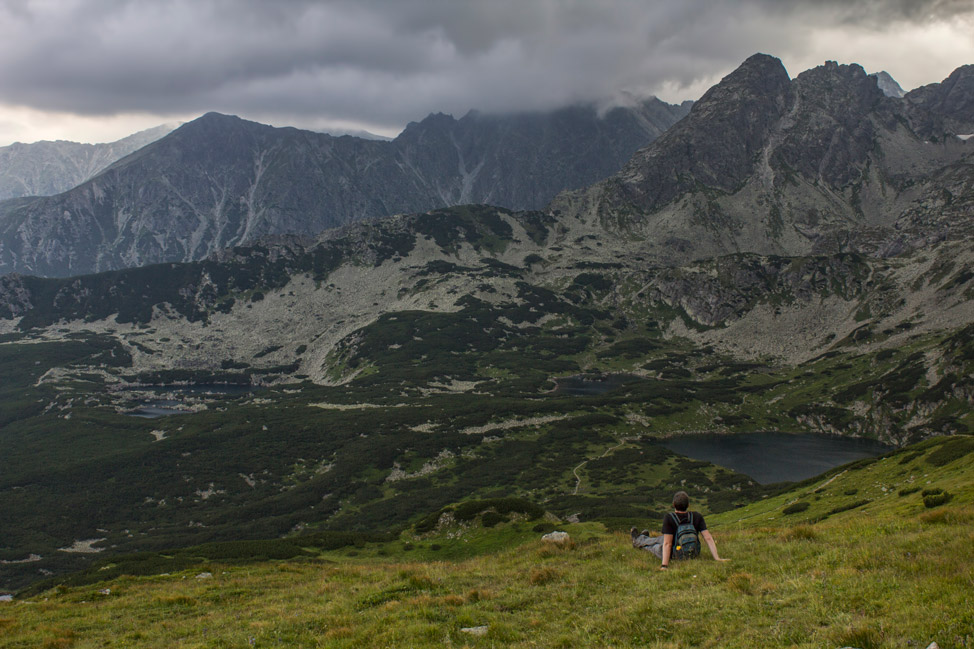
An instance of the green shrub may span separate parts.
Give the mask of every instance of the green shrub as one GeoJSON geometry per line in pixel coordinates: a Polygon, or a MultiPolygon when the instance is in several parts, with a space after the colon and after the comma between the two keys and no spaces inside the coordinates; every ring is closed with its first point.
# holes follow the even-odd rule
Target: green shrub
{"type": "Polygon", "coordinates": [[[920,487],[915,487],[911,488],[907,488],[899,490],[898,493],[899,496],[906,496],[920,491],[920,487]]]}
{"type": "Polygon", "coordinates": [[[492,509],[499,514],[522,513],[528,515],[531,520],[541,517],[544,513],[544,509],[537,505],[526,500],[515,498],[504,498],[500,499],[474,500],[458,504],[454,511],[457,519],[463,521],[471,520],[479,514],[488,510],[492,509]]]}
{"type": "Polygon", "coordinates": [[[843,505],[841,505],[834,508],[827,513],[827,516],[830,515],[839,513],[860,507],[870,503],[872,501],[868,499],[866,499],[843,505]]]}
{"type": "Polygon", "coordinates": [[[806,511],[810,507],[810,503],[802,501],[791,504],[782,510],[784,515],[788,515],[802,512],[806,511]]]}
{"type": "Polygon", "coordinates": [[[952,495],[948,492],[943,492],[943,493],[928,495],[923,498],[923,503],[926,508],[933,508],[944,504],[948,502],[952,499],[952,495]]]}
{"type": "Polygon", "coordinates": [[[974,437],[965,436],[952,439],[942,444],[926,458],[926,462],[931,465],[937,467],[941,467],[974,451],[974,437]]]}
{"type": "Polygon", "coordinates": [[[900,465],[906,464],[922,456],[926,451],[921,450],[919,451],[914,451],[906,453],[903,456],[899,461],[900,465]]]}
{"type": "Polygon", "coordinates": [[[541,534],[546,534],[556,530],[557,526],[553,523],[549,522],[543,522],[535,525],[532,529],[533,532],[541,534]]]}
{"type": "Polygon", "coordinates": [[[433,512],[424,516],[414,524],[414,530],[420,534],[425,534],[433,531],[438,523],[443,513],[444,513],[450,510],[448,508],[433,512]]]}
{"type": "Polygon", "coordinates": [[[497,524],[509,521],[509,517],[490,511],[484,513],[481,517],[482,527],[489,528],[496,526],[497,524]]]}

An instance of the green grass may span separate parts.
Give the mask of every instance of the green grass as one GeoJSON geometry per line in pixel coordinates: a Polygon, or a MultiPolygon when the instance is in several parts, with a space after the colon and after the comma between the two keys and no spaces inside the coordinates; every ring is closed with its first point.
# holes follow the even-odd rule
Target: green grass
{"type": "Polygon", "coordinates": [[[557,525],[571,534],[573,542],[561,549],[542,542],[532,522],[522,519],[487,529],[472,521],[447,525],[427,535],[406,533],[394,541],[321,552],[295,559],[242,564],[214,562],[164,576],[122,577],[78,587],[62,587],[0,606],[0,647],[410,647],[470,646],[543,647],[855,647],[971,646],[974,611],[970,601],[974,558],[974,454],[967,453],[936,467],[928,459],[954,440],[937,439],[883,458],[846,466],[747,507],[707,517],[726,564],[705,557],[659,572],[654,557],[629,546],[627,532],[610,532],[598,523],[557,525]],[[920,491],[899,495],[912,484],[955,494],[950,503],[928,510],[920,491]],[[807,510],[786,516],[782,510],[797,500],[811,503],[807,510]],[[486,636],[474,636],[461,629],[485,626],[486,636]],[[870,502],[845,512],[843,506],[865,499],[870,502]]]}

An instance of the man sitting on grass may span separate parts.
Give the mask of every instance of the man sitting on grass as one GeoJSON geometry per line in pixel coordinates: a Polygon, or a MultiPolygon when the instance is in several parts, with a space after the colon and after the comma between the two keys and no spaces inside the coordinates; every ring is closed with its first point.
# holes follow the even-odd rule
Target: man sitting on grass
{"type": "Polygon", "coordinates": [[[699,536],[703,537],[714,560],[722,562],[727,560],[719,556],[714,539],[707,528],[704,518],[699,512],[688,512],[689,496],[685,491],[679,491],[674,495],[672,504],[674,511],[664,516],[661,536],[650,536],[646,529],[639,534],[634,526],[631,530],[632,543],[634,547],[648,550],[661,559],[661,570],[667,569],[671,558],[692,558],[698,555],[700,550],[699,536]]]}

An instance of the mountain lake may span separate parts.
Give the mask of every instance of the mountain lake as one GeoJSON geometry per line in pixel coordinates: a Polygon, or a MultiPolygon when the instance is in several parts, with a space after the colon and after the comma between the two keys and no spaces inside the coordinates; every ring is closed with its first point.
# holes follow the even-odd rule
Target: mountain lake
{"type": "Polygon", "coordinates": [[[233,397],[251,393],[257,388],[251,385],[225,384],[198,384],[194,385],[176,385],[156,386],[149,388],[139,388],[139,392],[159,394],[161,398],[148,400],[136,409],[125,414],[137,417],[151,419],[172,415],[179,415],[192,414],[194,410],[183,407],[185,403],[180,397],[195,397],[194,402],[208,398],[233,397]]]}
{"type": "Polygon", "coordinates": [[[628,374],[607,374],[598,376],[580,375],[556,378],[552,379],[556,386],[552,391],[554,394],[583,396],[600,395],[631,382],[644,380],[637,376],[628,374]]]}
{"type": "Polygon", "coordinates": [[[747,475],[762,484],[799,481],[819,475],[832,468],[863,458],[879,456],[894,449],[874,440],[860,439],[809,433],[756,432],[733,434],[689,434],[661,440],[661,444],[672,451],[694,459],[707,461],[747,475]]]}

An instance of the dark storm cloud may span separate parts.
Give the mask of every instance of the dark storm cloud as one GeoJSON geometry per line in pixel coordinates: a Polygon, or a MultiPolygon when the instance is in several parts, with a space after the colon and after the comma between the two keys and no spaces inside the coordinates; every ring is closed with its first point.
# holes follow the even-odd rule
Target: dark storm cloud
{"type": "Polygon", "coordinates": [[[291,0],[9,0],[0,4],[0,97],[5,103],[94,115],[136,111],[188,114],[211,110],[277,117],[282,121],[325,118],[393,127],[437,109],[460,114],[471,108],[499,111],[550,107],[580,100],[605,100],[626,92],[646,94],[664,87],[686,87],[728,71],[756,50],[781,55],[808,47],[808,27],[857,24],[873,30],[896,23],[941,20],[973,12],[971,0],[789,0],[647,2],[643,0],[493,0],[484,3],[453,0],[337,0],[330,2],[291,0]]]}

